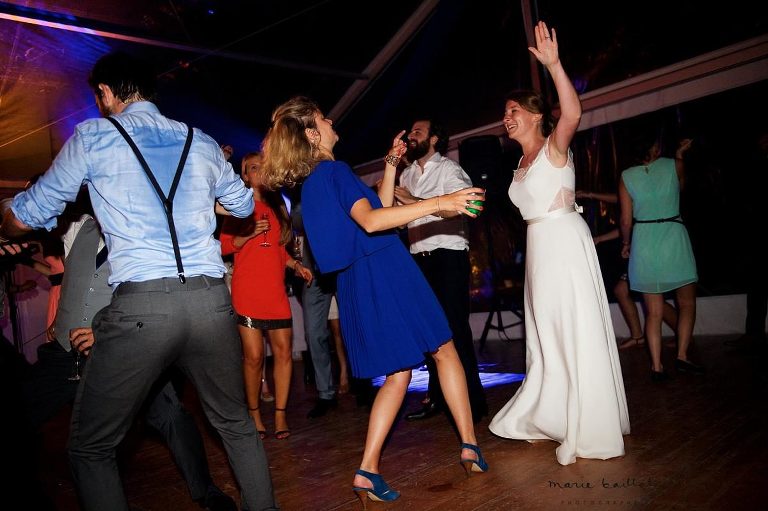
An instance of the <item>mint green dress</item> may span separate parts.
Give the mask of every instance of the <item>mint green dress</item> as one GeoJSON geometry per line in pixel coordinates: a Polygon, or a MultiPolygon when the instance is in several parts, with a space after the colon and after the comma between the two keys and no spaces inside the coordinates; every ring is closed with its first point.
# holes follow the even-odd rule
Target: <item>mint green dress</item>
{"type": "Polygon", "coordinates": [[[628,274],[630,289],[644,293],[664,293],[698,281],[695,259],[686,227],[683,225],[679,210],[680,188],[675,166],[675,160],[670,158],[659,158],[647,165],[632,167],[622,172],[622,180],[632,199],[634,224],[632,234],[628,274]]]}

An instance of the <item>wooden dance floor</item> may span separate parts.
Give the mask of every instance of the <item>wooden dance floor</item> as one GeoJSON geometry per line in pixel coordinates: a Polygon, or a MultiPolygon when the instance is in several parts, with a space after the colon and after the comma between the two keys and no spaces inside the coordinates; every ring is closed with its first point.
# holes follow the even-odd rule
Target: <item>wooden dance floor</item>
{"type": "MultiPolygon", "coordinates": [[[[580,459],[568,467],[555,462],[555,442],[529,443],[498,438],[489,432],[487,417],[477,427],[479,441],[491,471],[467,479],[459,463],[459,442],[444,415],[417,422],[398,421],[382,458],[381,472],[391,486],[403,493],[395,503],[368,502],[368,510],[594,510],[768,510],[768,407],[765,350],[731,348],[722,344],[731,337],[699,336],[692,350],[692,357],[707,367],[709,373],[702,378],[673,372],[674,348],[665,347],[664,359],[672,378],[662,384],[650,382],[648,357],[642,347],[620,352],[633,433],[625,438],[626,456],[606,461],[580,459]]],[[[269,437],[265,441],[278,502],[285,511],[358,510],[362,507],[351,489],[352,477],[360,461],[368,414],[365,407],[357,407],[353,395],[341,396],[339,406],[322,419],[305,418],[315,399],[314,389],[304,384],[302,362],[296,362],[288,416],[293,435],[285,441],[269,437]]],[[[124,484],[130,503],[136,510],[162,511],[200,510],[189,498],[185,486],[166,449],[155,434],[140,425],[133,429],[121,451],[124,484]]],[[[39,464],[43,486],[60,511],[79,509],[68,470],[65,448],[69,409],[45,426],[39,464]]],[[[214,482],[239,502],[239,496],[221,444],[204,419],[192,388],[184,398],[203,429],[214,482]]],[[[521,341],[489,341],[479,359],[487,373],[524,372],[524,348],[521,341]]],[[[516,382],[487,387],[490,412],[497,412],[520,385],[516,382]]],[[[404,411],[417,409],[423,392],[409,392],[404,411]]],[[[274,430],[270,404],[261,404],[268,430],[274,430]]]]}

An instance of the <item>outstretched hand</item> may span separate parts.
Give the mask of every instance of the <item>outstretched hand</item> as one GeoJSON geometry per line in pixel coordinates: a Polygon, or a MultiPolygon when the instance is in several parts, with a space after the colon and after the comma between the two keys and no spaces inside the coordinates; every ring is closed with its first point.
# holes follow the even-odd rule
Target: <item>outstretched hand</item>
{"type": "Polygon", "coordinates": [[[535,33],[536,47],[528,47],[529,51],[535,56],[540,63],[546,67],[558,63],[559,57],[556,32],[554,28],[550,31],[545,22],[539,21],[534,28],[535,33]]]}
{"type": "Polygon", "coordinates": [[[466,215],[472,218],[477,217],[477,214],[470,212],[468,208],[479,211],[484,209],[483,205],[473,203],[472,201],[485,201],[485,189],[474,187],[468,187],[446,195],[439,196],[439,206],[441,211],[448,211],[455,212],[466,215]]]}

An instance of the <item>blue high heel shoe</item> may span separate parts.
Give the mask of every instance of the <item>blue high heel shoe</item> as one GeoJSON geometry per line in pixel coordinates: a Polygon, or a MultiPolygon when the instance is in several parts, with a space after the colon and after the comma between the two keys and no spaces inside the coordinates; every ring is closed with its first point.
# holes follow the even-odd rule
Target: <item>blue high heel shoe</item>
{"type": "Polygon", "coordinates": [[[461,443],[461,449],[468,449],[474,451],[477,455],[477,460],[466,458],[461,458],[461,464],[464,468],[467,474],[467,477],[470,477],[472,472],[478,472],[483,473],[487,471],[489,467],[482,455],[479,447],[475,445],[466,443],[461,443]]]}
{"type": "Polygon", "coordinates": [[[357,487],[352,487],[363,505],[363,509],[366,510],[366,497],[374,501],[385,502],[393,501],[400,497],[400,492],[391,489],[380,475],[368,472],[361,469],[357,469],[356,473],[370,480],[373,484],[373,488],[357,487]]]}

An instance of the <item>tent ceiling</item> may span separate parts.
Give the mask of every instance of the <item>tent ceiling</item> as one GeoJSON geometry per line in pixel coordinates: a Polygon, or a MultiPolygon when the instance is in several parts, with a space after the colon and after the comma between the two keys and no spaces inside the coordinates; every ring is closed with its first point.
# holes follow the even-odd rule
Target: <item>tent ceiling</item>
{"type": "MultiPolygon", "coordinates": [[[[160,106],[167,114],[201,127],[221,142],[234,144],[238,156],[258,146],[273,107],[293,94],[308,94],[335,115],[341,138],[338,154],[357,166],[381,156],[394,134],[421,112],[438,112],[454,135],[471,133],[498,123],[501,96],[506,89],[531,85],[531,62],[526,50],[525,14],[546,20],[557,28],[564,63],[585,98],[585,106],[613,103],[601,95],[617,83],[624,84],[614,94],[630,93],[642,99],[644,86],[664,84],[630,80],[766,34],[766,3],[735,0],[725,9],[705,9],[699,2],[650,0],[638,5],[621,5],[612,0],[594,0],[587,9],[583,4],[561,0],[526,1],[401,0],[394,7],[391,2],[246,0],[166,0],[162,1],[72,0],[0,2],[0,186],[13,188],[47,167],[78,121],[97,115],[85,79],[94,61],[106,51],[121,49],[148,57],[161,74],[160,106]],[[607,21],[598,24],[593,19],[598,11],[607,21]]],[[[743,71],[740,80],[749,80],[761,67],[749,68],[730,62],[743,71]]],[[[678,86],[686,81],[683,70],[666,73],[678,86]]],[[[698,66],[698,79],[708,74],[698,66]]]]}

